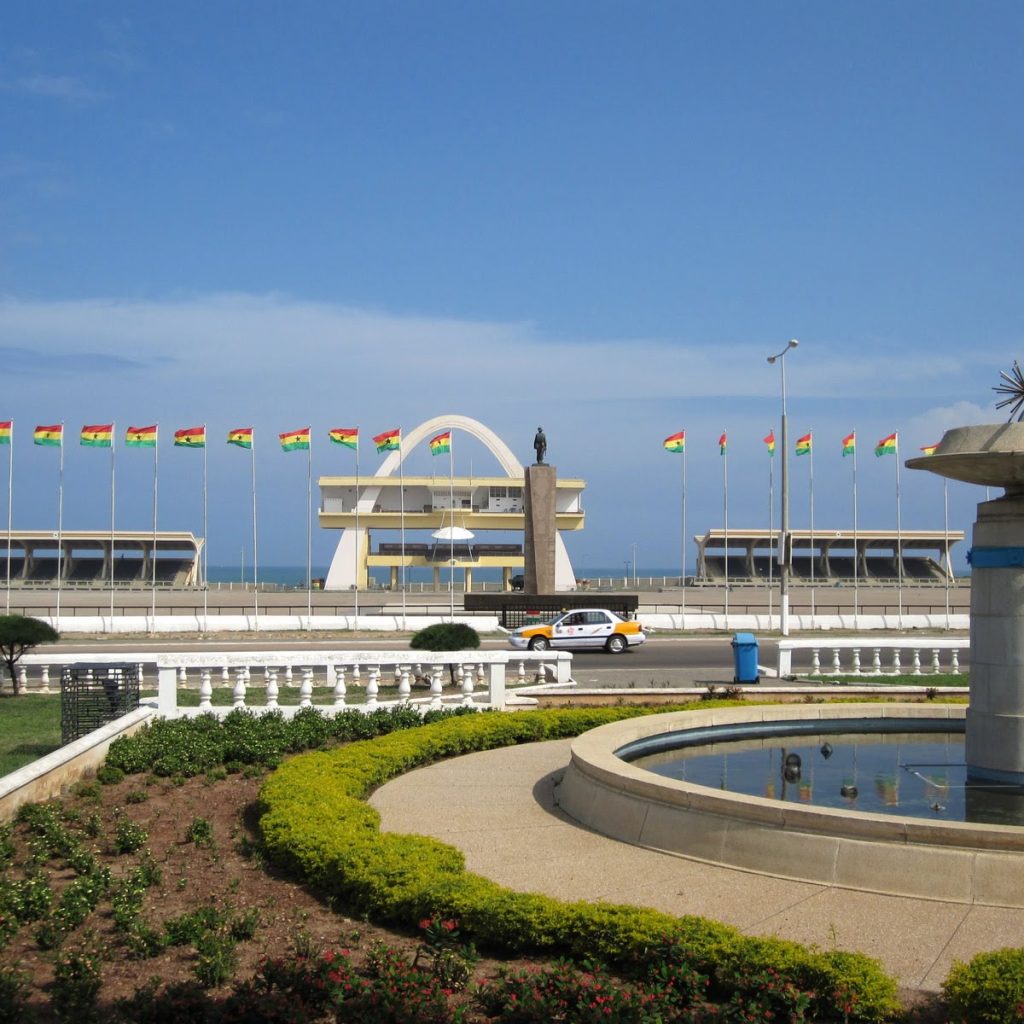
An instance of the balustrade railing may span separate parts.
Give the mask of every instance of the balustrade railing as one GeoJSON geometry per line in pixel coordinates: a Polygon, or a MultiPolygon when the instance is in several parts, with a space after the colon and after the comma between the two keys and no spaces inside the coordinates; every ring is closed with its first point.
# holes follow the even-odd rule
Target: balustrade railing
{"type": "Polygon", "coordinates": [[[783,680],[794,675],[793,652],[810,652],[810,669],[801,668],[798,674],[814,676],[829,675],[881,676],[888,675],[960,674],[960,651],[969,646],[969,639],[961,637],[947,638],[943,637],[917,638],[910,640],[882,640],[869,637],[839,638],[824,643],[818,637],[783,639],[778,642],[778,677],[783,680]],[[909,662],[908,667],[903,664],[904,651],[909,662]],[[827,668],[822,669],[823,651],[827,668]]]}
{"type": "Polygon", "coordinates": [[[266,651],[81,655],[34,654],[24,656],[17,665],[22,693],[46,693],[60,690],[60,671],[65,664],[94,664],[101,673],[103,664],[138,664],[141,690],[157,688],[157,712],[168,717],[209,713],[224,715],[234,708],[281,711],[288,716],[298,708],[316,706],[327,712],[356,707],[365,711],[406,701],[414,706],[437,707],[454,704],[499,709],[507,705],[507,688],[543,682],[572,686],[571,654],[564,652],[467,651],[463,652],[388,651],[382,650],[325,652],[266,651]],[[181,690],[198,689],[198,706],[181,706],[177,694],[181,690]],[[215,689],[231,689],[230,707],[213,701],[215,689]],[[327,688],[330,695],[326,703],[314,703],[315,690],[327,688]]]}

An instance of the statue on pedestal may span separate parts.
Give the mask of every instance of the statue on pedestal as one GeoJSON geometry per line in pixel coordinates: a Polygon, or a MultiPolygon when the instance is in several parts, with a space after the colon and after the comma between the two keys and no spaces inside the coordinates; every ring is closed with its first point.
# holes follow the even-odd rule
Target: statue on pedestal
{"type": "Polygon", "coordinates": [[[542,427],[538,427],[533,444],[536,455],[536,464],[543,465],[547,447],[546,437],[542,427]]]}

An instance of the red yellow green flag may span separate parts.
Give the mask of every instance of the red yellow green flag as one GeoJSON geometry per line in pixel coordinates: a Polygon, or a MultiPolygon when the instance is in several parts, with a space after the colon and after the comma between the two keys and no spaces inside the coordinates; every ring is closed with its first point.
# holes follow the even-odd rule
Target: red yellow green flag
{"type": "Polygon", "coordinates": [[[930,456],[934,454],[940,443],[937,443],[932,445],[923,446],[919,449],[924,453],[925,456],[930,456]]]}
{"type": "Polygon", "coordinates": [[[774,456],[776,448],[776,441],[773,430],[770,430],[768,435],[763,438],[763,440],[767,447],[767,452],[769,456],[774,456]]]}
{"type": "Polygon", "coordinates": [[[723,432],[718,441],[720,449],[720,455],[726,455],[727,449],[727,433],[723,432]]]}
{"type": "Polygon", "coordinates": [[[204,425],[199,427],[186,428],[175,431],[174,436],[174,446],[188,448],[204,448],[206,445],[206,429],[204,425]]]}
{"type": "Polygon", "coordinates": [[[842,439],[842,453],[843,457],[850,455],[855,455],[856,449],[856,436],[855,432],[853,432],[842,439]]]}
{"type": "Polygon", "coordinates": [[[345,446],[351,449],[358,449],[358,429],[354,428],[334,428],[329,431],[329,435],[331,442],[345,446]]]}
{"type": "Polygon", "coordinates": [[[671,435],[664,440],[663,445],[664,449],[671,453],[678,453],[680,454],[685,452],[685,430],[671,435]]]}
{"type": "Polygon", "coordinates": [[[246,449],[251,449],[253,445],[253,428],[240,428],[230,431],[227,439],[227,443],[246,449]]]}
{"type": "Polygon", "coordinates": [[[113,424],[83,425],[79,441],[82,446],[103,447],[108,448],[112,446],[113,424]]]}
{"type": "Polygon", "coordinates": [[[33,442],[35,445],[60,447],[62,445],[63,427],[62,423],[48,426],[37,426],[34,431],[33,442]]]}
{"type": "Polygon", "coordinates": [[[0,421],[0,445],[10,445],[13,426],[13,421],[0,421]]]}
{"type": "Polygon", "coordinates": [[[795,454],[798,456],[809,454],[812,449],[812,433],[809,433],[795,440],[795,454]]]}
{"type": "Polygon", "coordinates": [[[155,447],[157,443],[157,437],[158,427],[155,425],[143,427],[129,427],[126,432],[125,441],[126,446],[131,447],[155,447]]]}
{"type": "Polygon", "coordinates": [[[309,427],[298,430],[279,434],[279,438],[282,450],[286,452],[297,450],[309,450],[311,447],[311,431],[309,427]]]}
{"type": "Polygon", "coordinates": [[[429,444],[430,450],[432,455],[448,454],[451,450],[451,431],[449,430],[430,439],[429,444]]]}
{"type": "Polygon", "coordinates": [[[401,445],[401,433],[400,429],[396,429],[374,436],[373,438],[377,451],[381,452],[400,449],[401,445]]]}
{"type": "Polygon", "coordinates": [[[897,450],[897,432],[893,433],[878,441],[875,448],[874,453],[877,457],[888,455],[895,455],[897,450]]]}

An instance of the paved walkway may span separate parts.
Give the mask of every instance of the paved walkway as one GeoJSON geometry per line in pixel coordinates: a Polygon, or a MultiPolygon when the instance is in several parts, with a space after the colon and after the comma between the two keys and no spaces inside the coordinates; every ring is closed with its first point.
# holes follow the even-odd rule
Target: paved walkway
{"type": "Polygon", "coordinates": [[[569,756],[570,740],[498,749],[454,759],[408,773],[377,790],[371,801],[381,814],[384,830],[428,834],[464,851],[468,869],[517,890],[542,893],[568,900],[600,900],[646,906],[674,914],[695,914],[727,922],[752,935],[773,935],[830,948],[857,950],[879,959],[905,988],[937,991],[955,959],[968,960],[977,952],[1008,946],[1024,946],[1024,914],[1014,909],[903,898],[827,887],[730,869],[630,846],[597,834],[575,823],[554,806],[554,791],[569,756]]]}

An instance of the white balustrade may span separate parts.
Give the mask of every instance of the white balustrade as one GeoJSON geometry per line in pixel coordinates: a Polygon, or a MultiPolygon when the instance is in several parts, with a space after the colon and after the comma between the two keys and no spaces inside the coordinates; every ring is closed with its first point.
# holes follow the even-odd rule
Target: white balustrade
{"type": "MultiPolygon", "coordinates": [[[[922,665],[922,650],[930,653],[930,662],[925,654],[925,662],[930,664],[930,674],[960,674],[960,651],[969,647],[969,639],[965,637],[929,637],[918,640],[882,640],[850,637],[830,641],[827,648],[831,653],[831,674],[842,674],[842,652],[850,651],[852,666],[849,674],[869,676],[874,675],[903,675],[903,654],[909,652],[910,666],[909,675],[925,675],[922,665]],[[861,648],[871,649],[870,669],[862,668],[861,648]],[[942,669],[943,652],[948,652],[949,664],[947,669],[942,669]],[[891,662],[889,669],[883,668],[883,657],[891,662]]],[[[793,676],[793,652],[810,652],[810,668],[805,674],[812,676],[822,676],[820,654],[822,647],[819,639],[785,638],[778,642],[778,675],[780,679],[793,676]]]]}

